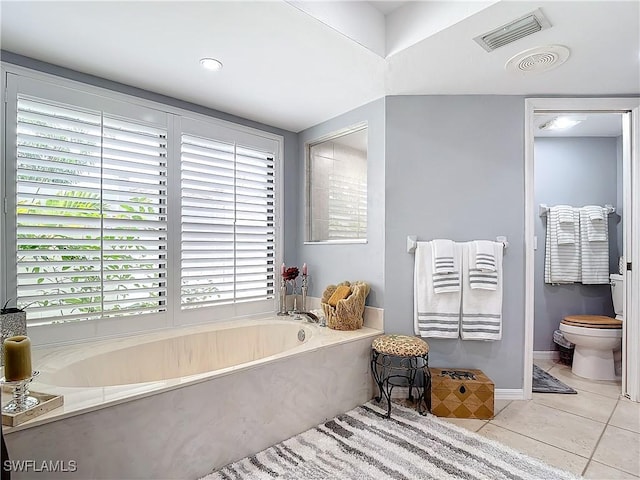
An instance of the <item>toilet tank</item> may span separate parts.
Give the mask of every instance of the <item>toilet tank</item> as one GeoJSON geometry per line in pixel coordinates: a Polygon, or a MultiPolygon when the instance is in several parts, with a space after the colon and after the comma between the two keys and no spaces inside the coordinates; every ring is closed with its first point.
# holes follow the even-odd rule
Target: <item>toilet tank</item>
{"type": "Polygon", "coordinates": [[[616,317],[623,316],[623,297],[624,285],[623,276],[619,274],[610,274],[610,280],[613,303],[616,317]]]}

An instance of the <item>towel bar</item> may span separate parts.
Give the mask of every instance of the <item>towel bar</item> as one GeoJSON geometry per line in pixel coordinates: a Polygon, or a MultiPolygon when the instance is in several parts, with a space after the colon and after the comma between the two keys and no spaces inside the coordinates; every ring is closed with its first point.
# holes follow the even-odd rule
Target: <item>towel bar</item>
{"type": "MultiPolygon", "coordinates": [[[[548,205],[544,204],[540,204],[539,207],[539,216],[546,216],[548,212],[550,207],[548,205]]],[[[611,214],[615,212],[617,210],[616,209],[613,205],[607,204],[603,207],[607,209],[607,214],[611,214]]]]}
{"type": "MultiPolygon", "coordinates": [[[[414,253],[417,246],[417,236],[413,235],[409,235],[407,238],[407,253],[414,253]]],[[[506,236],[499,236],[495,238],[498,243],[502,243],[505,249],[509,247],[509,243],[506,236]]]]}

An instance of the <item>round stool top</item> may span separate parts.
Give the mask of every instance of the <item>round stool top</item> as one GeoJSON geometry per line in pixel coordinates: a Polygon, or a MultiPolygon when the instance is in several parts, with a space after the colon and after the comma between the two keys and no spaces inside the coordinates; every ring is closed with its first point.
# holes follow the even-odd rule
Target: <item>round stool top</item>
{"type": "Polygon", "coordinates": [[[618,329],[622,328],[622,321],[611,317],[596,315],[571,315],[564,317],[561,323],[568,325],[578,326],[586,328],[609,328],[618,329]]]}
{"type": "Polygon", "coordinates": [[[429,351],[429,347],[428,343],[421,339],[416,337],[401,335],[391,335],[383,335],[373,340],[372,347],[374,350],[380,353],[406,357],[415,356],[421,356],[426,355],[429,351]]]}

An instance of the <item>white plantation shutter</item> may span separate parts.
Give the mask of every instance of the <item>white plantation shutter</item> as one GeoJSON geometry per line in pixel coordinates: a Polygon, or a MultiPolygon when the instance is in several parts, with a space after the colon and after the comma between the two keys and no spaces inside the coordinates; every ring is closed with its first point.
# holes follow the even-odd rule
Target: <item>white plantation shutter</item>
{"type": "Polygon", "coordinates": [[[17,102],[16,183],[17,298],[19,306],[27,306],[29,320],[51,320],[62,316],[66,320],[161,311],[165,309],[166,245],[166,129],[145,126],[140,122],[110,116],[98,110],[90,110],[20,95],[17,102]]]}
{"type": "Polygon", "coordinates": [[[236,144],[184,133],[182,137],[181,156],[181,309],[243,301],[273,298],[274,287],[275,233],[274,155],[255,148],[242,147],[236,144]]]}
{"type": "Polygon", "coordinates": [[[104,314],[155,312],[166,309],[166,259],[167,251],[166,180],[167,171],[166,160],[166,130],[144,126],[131,122],[104,116],[103,127],[103,272],[104,314]]]}

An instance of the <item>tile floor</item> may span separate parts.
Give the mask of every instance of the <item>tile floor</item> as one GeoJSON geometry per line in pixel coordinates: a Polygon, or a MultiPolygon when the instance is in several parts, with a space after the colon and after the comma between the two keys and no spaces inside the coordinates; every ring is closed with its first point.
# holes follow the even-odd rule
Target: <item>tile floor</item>
{"type": "Polygon", "coordinates": [[[550,361],[535,360],[537,365],[576,390],[578,395],[534,393],[531,401],[495,401],[495,417],[490,421],[470,419],[445,419],[458,425],[505,444],[530,456],[538,458],[547,463],[590,479],[640,479],[640,404],[620,397],[620,384],[615,382],[588,381],[572,374],[570,367],[550,361]]]}

